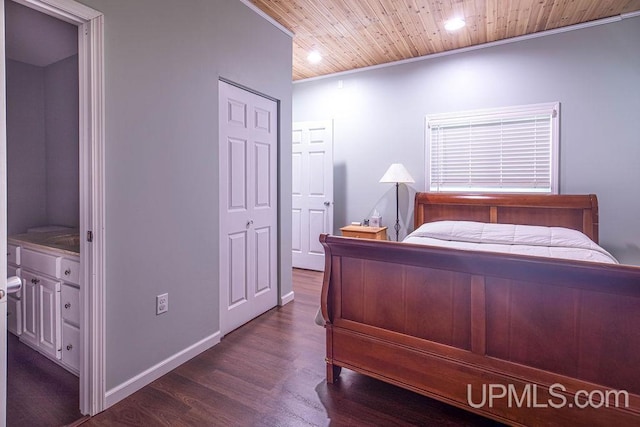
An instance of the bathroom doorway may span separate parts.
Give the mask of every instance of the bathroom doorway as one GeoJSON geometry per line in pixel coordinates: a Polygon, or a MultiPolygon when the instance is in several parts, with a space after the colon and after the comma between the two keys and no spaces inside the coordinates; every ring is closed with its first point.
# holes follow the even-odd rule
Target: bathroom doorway
{"type": "MultiPolygon", "coordinates": [[[[70,0],[0,0],[3,14],[9,8],[5,21],[10,21],[28,29],[29,37],[37,36],[48,26],[42,20],[33,25],[26,25],[18,18],[10,16],[11,8],[23,8],[49,19],[70,26],[71,32],[75,33],[75,63],[72,67],[78,71],[75,83],[76,120],[75,124],[76,154],[68,155],[76,165],[75,196],[71,197],[53,190],[47,193],[48,203],[56,213],[51,221],[47,218],[45,222],[69,222],[68,218],[61,220],[59,202],[68,213],[75,209],[78,225],[75,241],[79,255],[78,270],[62,270],[70,281],[84,284],[77,297],[79,309],[78,318],[69,321],[77,326],[78,342],[76,379],[79,391],[75,406],[80,413],[92,415],[104,409],[104,203],[104,175],[103,22],[102,14],[88,7],[70,0]]],[[[11,48],[9,23],[4,41],[6,53],[1,60],[3,69],[13,67],[9,62],[16,61],[26,65],[25,58],[16,57],[11,48]]],[[[54,168],[52,179],[69,181],[71,167],[54,168]]],[[[62,122],[55,114],[42,113],[43,120],[53,121],[53,127],[62,122]]],[[[2,112],[0,116],[0,128],[4,128],[13,111],[2,112]]],[[[10,91],[11,80],[6,85],[2,83],[2,99],[10,91]]],[[[24,168],[32,171],[35,178],[42,172],[27,163],[24,168]]],[[[55,128],[53,132],[68,133],[73,126],[65,129],[55,128]]],[[[49,154],[54,157],[63,151],[54,148],[49,154]]],[[[5,135],[1,135],[0,142],[9,146],[11,142],[5,140],[5,135]]],[[[31,227],[27,223],[27,228],[47,229],[48,225],[31,227]]],[[[2,167],[12,168],[11,159],[4,165],[4,158],[2,167]]],[[[48,46],[44,53],[52,53],[57,50],[48,46]]],[[[0,372],[0,382],[5,383],[4,372],[0,372]]],[[[55,165],[65,164],[65,159],[58,159],[55,165]]],[[[67,56],[61,60],[54,62],[74,61],[67,56]]],[[[45,43],[50,43],[54,37],[45,37],[45,43]]],[[[16,225],[9,219],[7,229],[16,225]]],[[[12,216],[10,205],[7,209],[7,216],[12,216]]],[[[13,78],[2,74],[2,80],[13,78]]],[[[18,96],[18,105],[25,100],[18,96]]],[[[7,187],[12,184],[7,176],[7,187]]],[[[0,399],[4,400],[6,396],[3,392],[0,399]]],[[[43,87],[43,92],[51,97],[43,87]]]]}
{"type": "MultiPolygon", "coordinates": [[[[80,211],[79,204],[79,100],[78,31],[75,25],[62,21],[12,1],[6,0],[5,5],[5,62],[7,118],[7,234],[11,246],[8,252],[34,250],[34,254],[58,255],[61,251],[43,241],[30,242],[27,236],[40,238],[62,232],[79,234],[80,211]],[[14,241],[19,235],[24,240],[14,241]]],[[[64,306],[60,306],[61,283],[56,279],[54,271],[43,271],[42,284],[50,277],[51,288],[29,283],[26,277],[42,273],[17,255],[8,259],[8,275],[23,277],[23,290],[9,297],[8,315],[7,425],[31,423],[43,425],[66,425],[81,418],[77,367],[71,367],[72,373],[55,362],[62,362],[63,345],[71,336],[64,337],[60,322],[64,306]],[[49,307],[46,303],[45,296],[47,291],[54,293],[49,307]],[[46,322],[53,333],[45,340],[46,322]],[[46,316],[48,308],[54,313],[46,316]],[[45,343],[56,348],[43,347],[45,343]],[[48,409],[43,411],[43,401],[48,409]]],[[[79,260],[79,245],[69,245],[66,249],[79,260]]],[[[70,324],[78,337],[81,324],[70,324]]],[[[70,347],[77,352],[79,344],[74,336],[75,341],[70,347]]],[[[76,291],[74,309],[79,303],[76,291]]]]}

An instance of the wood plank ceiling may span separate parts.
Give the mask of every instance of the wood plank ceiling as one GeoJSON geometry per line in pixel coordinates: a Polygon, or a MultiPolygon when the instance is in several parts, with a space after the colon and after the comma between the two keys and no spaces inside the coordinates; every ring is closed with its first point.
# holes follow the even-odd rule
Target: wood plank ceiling
{"type": "Polygon", "coordinates": [[[250,0],[258,7],[293,33],[293,80],[297,80],[422,56],[558,28],[633,12],[640,11],[640,0],[393,0],[250,0]],[[456,17],[466,20],[466,27],[451,33],[444,29],[444,21],[456,17]],[[319,64],[310,64],[306,58],[314,49],[324,57],[319,64]]]}

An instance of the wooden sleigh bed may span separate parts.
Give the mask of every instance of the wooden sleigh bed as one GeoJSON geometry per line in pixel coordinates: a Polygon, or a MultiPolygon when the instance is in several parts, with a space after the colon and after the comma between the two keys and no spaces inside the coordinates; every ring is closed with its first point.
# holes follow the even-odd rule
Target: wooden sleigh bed
{"type": "MultiPolygon", "coordinates": [[[[337,382],[342,367],[362,373],[511,425],[620,425],[640,425],[640,267],[473,251],[322,235],[326,263],[320,306],[326,329],[327,382],[337,382]]],[[[554,226],[580,230],[597,243],[598,237],[597,197],[591,195],[581,196],[557,195],[489,195],[475,196],[417,193],[415,204],[415,225],[442,220],[460,220],[554,226]]]]}

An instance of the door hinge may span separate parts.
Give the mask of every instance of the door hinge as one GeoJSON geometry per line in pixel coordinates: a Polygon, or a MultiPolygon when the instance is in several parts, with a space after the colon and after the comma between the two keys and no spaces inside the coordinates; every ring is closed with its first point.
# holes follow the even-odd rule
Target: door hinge
{"type": "Polygon", "coordinates": [[[87,241],[89,242],[93,242],[93,232],[91,231],[87,231],[87,241]]]}

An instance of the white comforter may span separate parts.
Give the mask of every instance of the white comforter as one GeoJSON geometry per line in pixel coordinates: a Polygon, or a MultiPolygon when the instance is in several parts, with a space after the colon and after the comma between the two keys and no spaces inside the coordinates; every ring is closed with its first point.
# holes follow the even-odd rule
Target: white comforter
{"type": "Polygon", "coordinates": [[[486,223],[466,221],[438,221],[424,224],[405,238],[404,242],[445,247],[458,249],[475,250],[557,258],[607,263],[617,263],[614,257],[582,233],[578,231],[560,227],[552,227],[486,223]]]}

